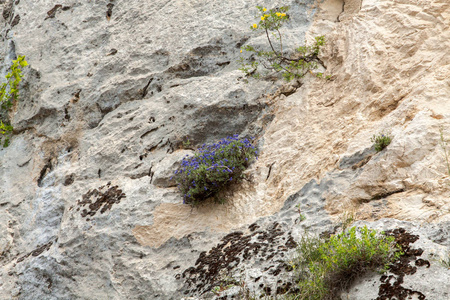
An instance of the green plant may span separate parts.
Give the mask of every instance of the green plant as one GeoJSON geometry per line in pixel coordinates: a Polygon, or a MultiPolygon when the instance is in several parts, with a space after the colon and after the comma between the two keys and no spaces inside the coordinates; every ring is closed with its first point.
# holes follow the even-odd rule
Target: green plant
{"type": "Polygon", "coordinates": [[[290,264],[298,274],[298,286],[300,291],[295,299],[307,299],[312,300],[335,299],[337,293],[343,289],[348,287],[355,278],[365,272],[371,270],[378,270],[382,272],[386,271],[390,263],[396,261],[402,253],[399,250],[394,241],[394,237],[388,237],[374,230],[371,230],[366,227],[359,228],[353,227],[342,233],[332,236],[327,240],[313,236],[304,236],[298,245],[297,251],[298,255],[290,264]]]}
{"type": "Polygon", "coordinates": [[[191,143],[189,139],[185,140],[187,141],[183,141],[183,147],[186,148],[190,147],[191,143]]]}
{"type": "Polygon", "coordinates": [[[440,264],[444,267],[448,269],[450,269],[450,252],[449,250],[445,256],[444,254],[444,257],[440,259],[439,260],[440,264]]]}
{"type": "Polygon", "coordinates": [[[319,72],[314,74],[316,75],[315,76],[318,78],[329,80],[331,79],[331,75],[326,75],[324,78],[323,73],[319,72]]]}
{"type": "Polygon", "coordinates": [[[345,231],[355,220],[355,215],[354,211],[345,211],[340,217],[340,221],[342,225],[342,230],[345,231]]]}
{"type": "Polygon", "coordinates": [[[1,115],[0,124],[0,131],[2,143],[3,147],[7,147],[9,144],[10,137],[14,128],[11,125],[7,120],[7,114],[9,110],[12,106],[14,101],[18,100],[19,95],[19,91],[18,86],[23,76],[21,68],[26,67],[28,64],[25,59],[25,56],[19,56],[17,60],[13,60],[13,63],[10,68],[10,72],[5,76],[7,82],[0,84],[0,102],[1,108],[0,117],[1,115]]]}
{"type": "Polygon", "coordinates": [[[300,203],[296,205],[297,209],[298,209],[299,217],[299,222],[303,222],[302,221],[306,220],[306,216],[301,212],[301,207],[300,203]]]}
{"type": "Polygon", "coordinates": [[[450,175],[450,170],[449,155],[447,151],[448,141],[444,139],[444,131],[442,127],[440,129],[440,144],[444,152],[444,158],[446,162],[447,170],[449,177],[450,175]]]}
{"type": "Polygon", "coordinates": [[[283,78],[289,81],[295,78],[300,78],[304,76],[311,70],[317,68],[317,56],[319,53],[320,47],[324,45],[325,41],[324,36],[316,37],[314,45],[301,46],[296,49],[296,55],[287,56],[283,48],[283,39],[280,30],[283,24],[289,20],[288,11],[290,7],[281,7],[268,10],[262,6],[258,6],[260,22],[254,24],[250,27],[252,31],[264,30],[270,47],[270,51],[265,51],[259,50],[250,45],[243,46],[240,53],[244,50],[254,54],[248,59],[240,58],[241,67],[240,70],[244,72],[246,76],[251,76],[255,78],[260,78],[261,74],[258,70],[260,64],[267,70],[281,73],[283,78]],[[274,43],[274,38],[278,42],[274,43]]]}
{"type": "Polygon", "coordinates": [[[221,284],[221,285],[213,287],[212,292],[218,296],[220,296],[221,293],[226,290],[236,285],[232,284],[230,284],[224,285],[226,284],[221,284]]]}
{"type": "Polygon", "coordinates": [[[204,145],[195,152],[194,156],[187,156],[181,161],[181,166],[175,173],[175,179],[178,185],[179,190],[183,195],[184,203],[192,204],[194,205],[210,197],[214,196],[225,187],[232,182],[239,181],[242,177],[242,173],[257,156],[257,151],[249,139],[238,140],[238,135],[234,135],[221,140],[217,143],[210,145],[204,145]]]}
{"type": "Polygon", "coordinates": [[[371,137],[371,142],[373,142],[375,147],[375,150],[378,152],[382,151],[385,148],[390,144],[392,139],[389,135],[390,134],[380,133],[377,135],[373,135],[372,139],[371,137]]]}

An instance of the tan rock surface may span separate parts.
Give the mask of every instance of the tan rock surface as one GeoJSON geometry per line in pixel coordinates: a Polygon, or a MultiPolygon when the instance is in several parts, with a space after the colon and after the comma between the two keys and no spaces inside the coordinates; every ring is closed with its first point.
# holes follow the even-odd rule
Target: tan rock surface
{"type": "MultiPolygon", "coordinates": [[[[61,6],[46,0],[0,1],[1,15],[0,73],[3,77],[9,62],[18,54],[26,54],[30,63],[23,85],[22,99],[11,114],[15,131],[10,148],[0,150],[0,298],[81,299],[150,299],[180,299],[182,294],[197,295],[212,288],[199,281],[188,288],[184,272],[218,285],[220,271],[234,270],[252,283],[252,290],[261,291],[260,282],[267,280],[274,288],[278,283],[278,267],[271,260],[283,260],[305,229],[321,232],[335,228],[329,216],[339,221],[350,215],[381,228],[405,226],[415,233],[423,222],[434,222],[419,233],[441,254],[448,248],[450,180],[439,133],[442,129],[444,141],[450,139],[450,2],[446,0],[386,0],[264,1],[267,6],[291,5],[289,24],[283,29],[291,48],[318,35],[325,35],[326,43],[320,55],[325,67],[317,69],[331,80],[320,79],[311,74],[299,83],[291,83],[280,87],[268,80],[244,82],[237,61],[242,44],[267,45],[264,34],[247,30],[259,1],[123,1],[61,1],[61,6]],[[222,195],[228,199],[224,205],[209,202],[195,208],[184,205],[171,177],[182,157],[193,152],[181,146],[188,138],[195,147],[235,133],[258,137],[260,156],[247,172],[248,178],[222,195]],[[380,153],[374,152],[370,138],[383,130],[393,137],[392,143],[380,153]],[[215,272],[188,272],[199,264],[215,272]]],[[[430,272],[442,272],[443,268],[434,264],[430,272]]]]}
{"type": "Polygon", "coordinates": [[[450,25],[449,21],[450,5],[444,1],[424,2],[381,1],[367,2],[359,9],[361,1],[347,1],[342,12],[342,1],[331,0],[321,3],[309,36],[325,34],[327,43],[321,56],[327,68],[325,75],[332,75],[332,80],[321,80],[310,76],[298,92],[286,98],[282,96],[272,102],[275,118],[263,136],[264,146],[259,160],[253,167],[253,183],[244,182],[238,193],[230,195],[224,209],[202,208],[201,218],[221,220],[221,226],[210,225],[191,214],[190,220],[197,220],[181,230],[176,230],[188,214],[189,208],[160,208],[154,214],[165,223],[156,222],[148,231],[156,247],[172,236],[179,238],[187,233],[208,228],[215,230],[236,228],[279,210],[288,196],[294,193],[313,178],[319,180],[328,172],[338,167],[340,159],[371,146],[370,137],[382,131],[390,132],[394,139],[386,152],[378,154],[368,163],[357,179],[344,189],[327,195],[330,213],[335,214],[348,210],[355,211],[360,218],[394,217],[405,220],[450,221],[450,201],[444,198],[450,193],[439,135],[440,125],[446,132],[446,138],[450,138],[450,25]],[[383,211],[374,212],[362,203],[379,195],[388,193],[404,189],[402,195],[388,196],[388,203],[383,211]],[[421,194],[429,200],[419,203],[415,201],[421,194]],[[437,201],[440,205],[429,205],[437,201]],[[155,236],[162,239],[155,242],[155,236]],[[184,213],[175,213],[180,209],[184,213]]]}
{"type": "Polygon", "coordinates": [[[259,169],[274,164],[268,181],[264,180],[265,173],[254,180],[261,183],[256,189],[260,192],[265,190],[262,203],[272,203],[270,210],[279,208],[287,197],[312,178],[319,180],[325,173],[338,167],[340,159],[371,146],[370,137],[382,131],[390,132],[394,139],[387,150],[372,157],[356,180],[337,194],[328,195],[328,206],[331,213],[341,212],[350,201],[359,211],[361,202],[369,201],[378,194],[404,189],[403,194],[388,197],[389,210],[376,216],[395,216],[400,219],[439,220],[449,220],[449,180],[441,146],[439,127],[443,127],[446,140],[450,137],[450,18],[450,3],[443,1],[385,1],[364,2],[360,12],[336,24],[325,20],[318,14],[311,30],[311,37],[333,25],[333,30],[325,33],[327,44],[321,58],[327,66],[326,75],[332,75],[331,81],[310,79],[302,91],[275,102],[276,117],[264,136],[265,148],[255,168],[259,169]],[[419,205],[415,199],[427,196],[419,205]],[[429,203],[441,203],[435,208],[429,203]]]}

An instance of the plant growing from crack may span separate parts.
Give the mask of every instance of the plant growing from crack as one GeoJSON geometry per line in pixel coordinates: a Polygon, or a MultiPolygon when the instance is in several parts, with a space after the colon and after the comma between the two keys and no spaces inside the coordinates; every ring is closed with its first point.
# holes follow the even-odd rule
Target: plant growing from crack
{"type": "Polygon", "coordinates": [[[289,262],[290,266],[295,270],[298,275],[298,282],[299,292],[295,294],[295,299],[306,299],[310,300],[335,299],[341,289],[349,286],[355,278],[370,270],[377,270],[381,272],[385,272],[391,263],[397,260],[403,254],[400,248],[395,242],[393,237],[389,237],[378,231],[369,229],[365,226],[360,228],[353,227],[339,234],[333,235],[328,239],[323,239],[319,237],[304,235],[298,245],[297,251],[298,256],[289,262]]]}
{"type": "Polygon", "coordinates": [[[13,127],[7,119],[9,109],[11,108],[14,102],[18,100],[19,96],[19,90],[18,86],[23,76],[21,68],[26,67],[28,64],[25,59],[25,56],[20,56],[15,60],[13,60],[13,63],[10,68],[10,72],[5,76],[7,82],[0,84],[0,108],[1,106],[0,115],[0,135],[1,133],[0,142],[2,139],[2,146],[6,148],[9,144],[9,141],[13,131],[13,127]]]}
{"type": "Polygon", "coordinates": [[[377,135],[373,135],[372,139],[371,137],[371,141],[372,143],[373,141],[376,152],[380,152],[390,144],[392,139],[389,134],[385,133],[380,133],[377,135]]]}
{"type": "Polygon", "coordinates": [[[448,140],[445,140],[444,135],[444,130],[441,126],[440,131],[440,144],[442,149],[444,153],[444,158],[446,163],[448,175],[450,176],[450,166],[448,149],[448,140]]]}
{"type": "Polygon", "coordinates": [[[317,68],[319,60],[318,55],[321,47],[325,42],[324,36],[316,37],[313,45],[301,46],[296,49],[295,55],[289,54],[283,48],[283,37],[280,30],[283,24],[289,20],[289,16],[287,13],[289,9],[287,6],[268,10],[261,6],[256,6],[260,14],[258,23],[254,23],[250,28],[254,31],[262,30],[265,34],[270,47],[269,51],[260,50],[250,45],[243,46],[240,53],[244,50],[253,54],[245,60],[242,56],[239,61],[242,64],[240,69],[247,76],[251,76],[255,78],[260,78],[259,65],[263,66],[268,72],[273,71],[281,74],[284,79],[289,81],[295,78],[302,78],[310,71],[317,68]]]}
{"type": "Polygon", "coordinates": [[[232,182],[242,179],[242,173],[256,157],[258,152],[249,139],[239,139],[237,134],[223,139],[218,142],[211,145],[204,144],[193,156],[187,156],[181,161],[181,166],[175,173],[174,177],[180,191],[184,199],[184,203],[195,205],[210,197],[217,196],[217,193],[223,189],[232,182]]]}

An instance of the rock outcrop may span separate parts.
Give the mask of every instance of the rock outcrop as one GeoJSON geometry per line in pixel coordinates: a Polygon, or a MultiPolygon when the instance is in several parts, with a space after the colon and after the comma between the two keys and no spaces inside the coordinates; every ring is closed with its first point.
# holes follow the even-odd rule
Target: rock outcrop
{"type": "Polygon", "coordinates": [[[30,65],[26,70],[19,101],[9,113],[15,131],[10,146],[0,151],[0,299],[204,299],[283,294],[296,288],[287,264],[304,232],[319,234],[334,233],[350,214],[358,222],[354,224],[387,231],[410,247],[398,266],[385,275],[367,274],[341,295],[342,299],[399,299],[409,296],[419,299],[448,299],[449,295],[450,269],[442,262],[450,259],[450,178],[445,141],[450,139],[450,2],[446,0],[386,0],[218,1],[108,0],[92,1],[0,0],[0,74],[3,79],[12,59],[25,54],[30,65]],[[183,204],[172,177],[183,156],[192,154],[195,147],[233,134],[256,137],[261,156],[246,172],[248,178],[225,193],[225,205],[209,202],[194,208],[183,204]],[[288,50],[323,34],[326,42],[319,55],[325,80],[310,74],[298,82],[246,79],[239,70],[240,47],[247,44],[266,46],[265,35],[248,29],[254,18],[256,4],[271,7],[290,5],[289,22],[282,28],[288,50]],[[383,131],[393,137],[391,145],[377,154],[369,138],[383,131]]]}

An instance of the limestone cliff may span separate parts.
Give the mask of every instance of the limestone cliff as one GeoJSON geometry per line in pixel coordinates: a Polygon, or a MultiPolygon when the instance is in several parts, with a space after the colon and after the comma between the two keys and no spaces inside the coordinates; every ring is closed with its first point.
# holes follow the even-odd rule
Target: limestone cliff
{"type": "Polygon", "coordinates": [[[342,294],[342,299],[401,299],[399,294],[424,299],[449,299],[450,270],[438,261],[450,256],[450,178],[442,140],[450,140],[450,2],[446,0],[290,0],[284,1],[116,0],[0,0],[0,78],[4,78],[12,59],[25,54],[30,65],[25,71],[20,100],[9,113],[15,132],[10,146],[0,151],[0,299],[211,299],[218,296],[210,290],[231,278],[237,284],[222,292],[222,297],[238,297],[244,288],[254,295],[282,293],[292,288],[291,274],[284,266],[305,230],[318,233],[333,232],[346,217],[353,214],[357,224],[384,230],[400,230],[410,238],[411,248],[422,249],[409,257],[411,267],[421,259],[428,262],[403,275],[394,274],[389,285],[378,274],[369,274],[342,294]],[[184,205],[171,177],[181,158],[203,143],[212,142],[232,134],[256,137],[261,157],[246,171],[248,179],[227,191],[224,205],[210,202],[195,208],[184,205]],[[238,66],[241,45],[266,45],[265,35],[248,30],[256,13],[255,5],[270,7],[289,5],[290,22],[282,28],[291,49],[324,34],[326,42],[319,55],[327,80],[312,75],[288,84],[280,80],[245,80],[238,66]],[[369,138],[383,131],[392,135],[392,144],[377,154],[369,138]],[[192,146],[182,147],[188,139],[192,146]],[[300,220],[299,209],[306,219],[300,220]]]}

